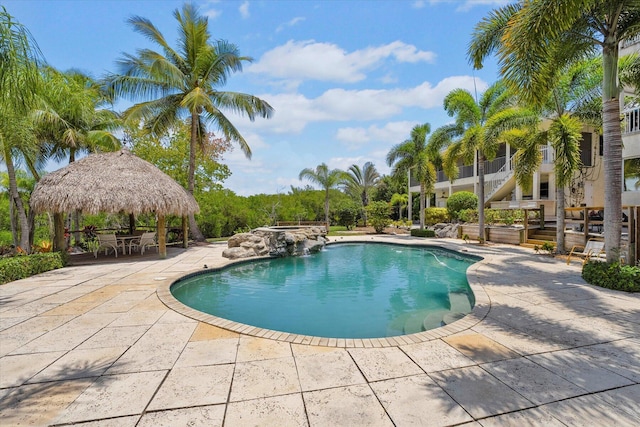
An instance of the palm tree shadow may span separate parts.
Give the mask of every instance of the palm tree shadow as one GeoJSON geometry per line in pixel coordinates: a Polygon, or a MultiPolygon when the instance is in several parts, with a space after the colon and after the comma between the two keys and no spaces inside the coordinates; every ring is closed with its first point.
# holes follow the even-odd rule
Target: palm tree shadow
{"type": "Polygon", "coordinates": [[[48,375],[39,382],[37,378],[33,376],[19,378],[14,382],[17,386],[6,389],[7,393],[0,399],[0,415],[10,426],[12,420],[25,417],[31,418],[40,416],[37,410],[44,409],[58,413],[72,402],[86,389],[95,383],[105,387],[116,377],[103,374],[108,368],[104,362],[93,362],[86,361],[81,363],[75,363],[61,366],[55,372],[48,375]]]}

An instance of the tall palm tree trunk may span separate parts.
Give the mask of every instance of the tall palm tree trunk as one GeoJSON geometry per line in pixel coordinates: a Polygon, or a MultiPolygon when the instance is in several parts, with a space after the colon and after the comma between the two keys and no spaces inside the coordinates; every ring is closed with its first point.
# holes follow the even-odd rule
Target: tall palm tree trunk
{"type": "Polygon", "coordinates": [[[565,243],[565,214],[564,210],[565,202],[565,192],[564,185],[556,185],[556,251],[558,254],[562,254],[566,251],[564,249],[565,243]]]}
{"type": "Polygon", "coordinates": [[[478,186],[479,184],[478,193],[478,238],[480,243],[483,244],[485,241],[485,217],[484,213],[485,201],[485,185],[484,166],[485,160],[483,152],[480,150],[478,153],[478,186]]]}
{"type": "Polygon", "coordinates": [[[326,192],[324,204],[325,219],[326,227],[326,232],[329,233],[330,222],[329,219],[329,198],[330,192],[329,194],[329,190],[327,187],[326,192]]]}
{"type": "Polygon", "coordinates": [[[6,142],[3,144],[4,148],[4,154],[8,177],[9,177],[9,187],[10,203],[15,206],[20,226],[20,234],[19,245],[25,252],[30,253],[30,230],[29,223],[26,212],[17,188],[17,180],[14,166],[10,150],[6,142]]]}
{"type": "Polygon", "coordinates": [[[605,44],[603,48],[603,112],[604,166],[605,200],[604,218],[605,228],[604,232],[605,238],[605,247],[607,262],[613,262],[619,259],[619,255],[622,226],[622,206],[621,202],[622,184],[622,141],[620,121],[619,88],[617,72],[618,52],[618,42],[608,40],[613,36],[608,36],[605,40],[605,44]]]}
{"type": "MultiPolygon", "coordinates": [[[[188,170],[188,190],[191,195],[194,195],[195,181],[196,154],[199,128],[199,117],[197,112],[193,112],[191,118],[191,125],[190,146],[188,170]]],[[[189,213],[189,225],[194,241],[203,242],[206,240],[203,234],[200,230],[196,222],[194,213],[189,213]]]]}
{"type": "Polygon", "coordinates": [[[607,262],[613,262],[618,260],[622,227],[621,182],[622,184],[622,142],[619,119],[620,115],[618,98],[604,102],[603,117],[604,141],[604,156],[605,162],[604,167],[605,197],[604,221],[605,227],[604,231],[607,262]]]}
{"type": "Polygon", "coordinates": [[[420,185],[420,211],[419,215],[420,221],[420,230],[424,229],[425,221],[425,207],[426,191],[425,184],[422,182],[420,185]]]}

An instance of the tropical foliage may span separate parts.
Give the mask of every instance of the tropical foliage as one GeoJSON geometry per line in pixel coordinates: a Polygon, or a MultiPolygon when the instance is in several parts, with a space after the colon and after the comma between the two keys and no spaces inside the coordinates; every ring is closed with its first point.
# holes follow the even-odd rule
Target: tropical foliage
{"type": "Polygon", "coordinates": [[[424,212],[427,194],[432,192],[436,179],[435,162],[438,155],[438,150],[429,150],[427,147],[427,136],[430,131],[430,126],[427,122],[423,124],[414,126],[411,132],[410,138],[399,144],[393,146],[387,155],[387,164],[392,167],[392,175],[395,176],[403,175],[407,176],[410,170],[416,178],[420,184],[420,202],[419,206],[420,218],[420,229],[424,228],[424,212]]]}
{"type": "MultiPolygon", "coordinates": [[[[207,125],[214,125],[224,138],[234,143],[250,158],[251,152],[248,143],[224,113],[229,112],[242,114],[253,120],[257,117],[269,118],[273,113],[272,107],[265,101],[251,95],[221,90],[232,73],[242,71],[242,63],[251,61],[251,57],[241,56],[237,46],[224,40],[211,41],[207,17],[201,16],[193,4],[187,3],[181,9],[174,10],[174,16],[178,23],[178,35],[177,50],[171,47],[161,32],[146,18],[135,16],[127,20],[133,29],[160,47],[162,52],[146,49],[139,50],[136,55],[127,54],[118,62],[120,73],[107,76],[109,90],[120,96],[125,96],[134,101],[141,101],[124,111],[124,117],[128,123],[142,122],[146,130],[157,136],[163,136],[182,119],[187,118],[190,124],[190,135],[187,190],[194,195],[196,169],[197,149],[205,145],[207,138],[207,125]]],[[[196,240],[205,240],[192,214],[189,219],[191,231],[196,240]]]]}
{"type": "Polygon", "coordinates": [[[640,3],[636,0],[571,0],[559,2],[555,0],[524,0],[495,9],[477,25],[469,50],[469,56],[475,68],[481,68],[483,60],[489,55],[496,53],[501,69],[501,73],[507,85],[528,102],[535,105],[542,105],[559,77],[569,65],[597,52],[601,53],[603,76],[601,83],[603,104],[602,109],[604,149],[605,217],[605,244],[608,262],[614,262],[620,247],[622,212],[621,206],[622,172],[622,142],[620,122],[620,88],[618,64],[620,42],[640,34],[640,3]]]}

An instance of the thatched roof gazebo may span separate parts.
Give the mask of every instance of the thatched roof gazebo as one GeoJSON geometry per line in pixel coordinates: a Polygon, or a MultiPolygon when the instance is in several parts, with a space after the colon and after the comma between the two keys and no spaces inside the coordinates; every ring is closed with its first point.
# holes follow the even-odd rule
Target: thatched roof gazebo
{"type": "MultiPolygon", "coordinates": [[[[185,217],[190,214],[199,212],[199,207],[192,195],[170,177],[150,163],[134,155],[127,148],[116,152],[93,154],[46,175],[38,182],[31,196],[30,204],[36,213],[48,211],[61,218],[62,214],[77,211],[90,214],[96,214],[100,212],[138,214],[155,212],[158,218],[158,242],[160,257],[166,257],[166,238],[165,215],[175,215],[185,217]]],[[[187,240],[186,221],[183,221],[185,248],[187,240]]],[[[60,242],[59,230],[56,226],[56,242],[60,242]]]]}

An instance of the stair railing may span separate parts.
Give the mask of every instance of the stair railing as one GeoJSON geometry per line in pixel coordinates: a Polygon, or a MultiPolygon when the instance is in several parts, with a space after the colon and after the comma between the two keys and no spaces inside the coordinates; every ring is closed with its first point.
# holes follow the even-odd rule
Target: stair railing
{"type": "Polygon", "coordinates": [[[485,195],[484,200],[485,204],[489,201],[504,184],[512,177],[514,173],[513,168],[513,163],[515,155],[512,155],[508,161],[495,173],[491,177],[488,181],[485,181],[484,192],[485,195]]]}

